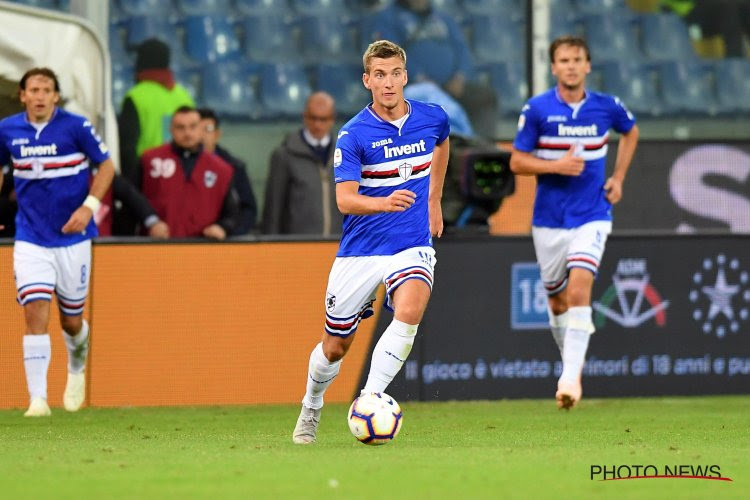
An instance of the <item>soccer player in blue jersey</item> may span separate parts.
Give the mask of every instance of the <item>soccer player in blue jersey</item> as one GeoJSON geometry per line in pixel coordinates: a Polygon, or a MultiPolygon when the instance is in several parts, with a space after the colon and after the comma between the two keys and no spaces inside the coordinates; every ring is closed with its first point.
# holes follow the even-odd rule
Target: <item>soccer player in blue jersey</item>
{"type": "Polygon", "coordinates": [[[19,83],[19,95],[26,111],[6,118],[0,122],[0,165],[11,164],[18,204],[14,250],[14,271],[17,289],[17,299],[24,309],[26,331],[23,340],[24,365],[31,404],[24,415],[32,417],[49,416],[50,411],[47,401],[47,372],[51,355],[48,327],[52,294],[56,294],[64,337],[68,352],[68,376],[63,401],[67,411],[77,411],[85,400],[85,378],[84,373],[89,341],[89,327],[82,315],[88,291],[91,265],[91,240],[97,233],[93,217],[114,176],[114,166],[106,148],[87,119],[56,107],[60,98],[58,78],[49,68],[34,68],[25,73],[19,83]],[[91,183],[90,162],[99,165],[98,172],[91,183]]]}
{"type": "Polygon", "coordinates": [[[556,393],[557,407],[568,409],[576,405],[582,396],[581,375],[590,336],[594,331],[590,302],[592,287],[612,224],[611,207],[622,198],[622,186],[636,147],[639,133],[633,116],[617,97],[591,91],[585,88],[586,75],[590,72],[590,54],[585,39],[565,35],[552,42],[549,51],[552,72],[558,84],[546,92],[530,99],[521,112],[511,160],[511,169],[518,175],[537,175],[537,188],[532,221],[532,235],[542,278],[548,294],[549,316],[552,333],[561,353],[563,366],[556,393]],[[605,164],[610,127],[621,134],[612,176],[605,179],[605,164]]]}
{"type": "Polygon", "coordinates": [[[360,320],[372,316],[376,290],[381,281],[386,287],[386,307],[394,311],[394,319],[381,336],[373,352],[370,369],[364,392],[383,392],[402,366],[409,353],[430,296],[434,275],[435,253],[432,247],[432,236],[440,237],[443,229],[441,199],[449,152],[449,121],[444,109],[436,105],[404,99],[403,88],[407,82],[406,55],[401,47],[389,41],[382,40],[371,43],[363,57],[363,84],[372,94],[372,102],[346,124],[339,132],[334,157],[337,205],[345,216],[340,246],[330,273],[325,300],[326,320],[322,342],[315,345],[310,357],[306,391],[300,415],[293,433],[293,442],[300,444],[315,442],[325,390],[337,375],[343,358],[350,347],[360,320]]]}

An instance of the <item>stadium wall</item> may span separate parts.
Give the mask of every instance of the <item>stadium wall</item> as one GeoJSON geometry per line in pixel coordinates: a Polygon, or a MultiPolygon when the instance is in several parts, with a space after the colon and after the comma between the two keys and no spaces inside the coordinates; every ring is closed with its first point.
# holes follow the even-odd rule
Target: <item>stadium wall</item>
{"type": "MultiPolygon", "coordinates": [[[[86,314],[92,324],[92,348],[88,373],[89,403],[94,406],[130,406],[299,403],[310,350],[323,334],[325,284],[337,243],[329,242],[283,242],[95,244],[92,289],[86,314]]],[[[584,378],[588,397],[742,393],[750,391],[750,237],[738,235],[707,236],[672,235],[646,237],[612,236],[593,293],[595,327],[584,378]]],[[[559,370],[559,357],[546,325],[546,303],[529,237],[482,237],[441,239],[436,244],[438,259],[434,292],[410,358],[388,391],[401,400],[489,399],[551,396],[559,370]]],[[[0,313],[3,317],[0,356],[0,408],[23,408],[27,403],[21,351],[22,311],[14,302],[11,245],[0,246],[0,313]]],[[[348,402],[365,381],[371,348],[391,317],[377,306],[375,319],[364,321],[337,380],[326,395],[329,402],[348,402]]],[[[65,380],[66,357],[55,312],[52,319],[53,357],[49,379],[50,403],[59,407],[65,380]]]]}
{"type": "MultiPolygon", "coordinates": [[[[88,371],[88,400],[91,406],[129,406],[286,403],[301,402],[310,351],[323,334],[325,285],[337,245],[333,242],[298,242],[292,243],[166,244],[95,244],[91,295],[85,314],[92,326],[92,343],[88,371]]],[[[24,330],[22,309],[16,305],[12,268],[12,245],[0,246],[0,314],[3,318],[0,357],[0,408],[25,407],[28,403],[20,338],[24,330]]],[[[355,343],[326,399],[330,401],[348,401],[357,384],[376,321],[365,321],[358,330],[359,342],[355,343]]],[[[55,305],[51,325],[53,352],[48,380],[50,405],[61,406],[66,374],[66,356],[55,305]]]]}
{"type": "MultiPolygon", "coordinates": [[[[596,333],[592,336],[584,373],[584,393],[589,397],[719,394],[750,394],[750,239],[747,235],[721,236],[671,235],[663,236],[611,236],[592,295],[596,333]]],[[[546,299],[530,238],[487,238],[479,240],[442,241],[436,248],[438,261],[433,295],[408,362],[389,388],[389,394],[400,400],[453,400],[553,397],[561,369],[560,356],[547,325],[546,299]]],[[[391,318],[383,313],[377,331],[381,331],[391,318]]]]}

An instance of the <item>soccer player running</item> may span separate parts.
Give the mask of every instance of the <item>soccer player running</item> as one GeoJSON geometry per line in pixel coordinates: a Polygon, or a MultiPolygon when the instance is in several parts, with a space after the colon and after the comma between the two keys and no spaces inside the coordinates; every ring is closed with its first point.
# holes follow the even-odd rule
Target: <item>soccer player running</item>
{"type": "Polygon", "coordinates": [[[639,132],[633,116],[617,97],[590,91],[585,88],[586,75],[590,72],[590,53],[585,40],[579,37],[563,36],[553,41],[549,49],[552,73],[557,79],[556,87],[530,99],[521,111],[511,159],[511,169],[518,175],[537,175],[537,188],[532,221],[532,236],[543,282],[548,294],[549,317],[552,333],[561,353],[563,366],[556,393],[557,407],[568,409],[576,405],[582,397],[581,375],[590,336],[594,331],[590,302],[592,287],[612,224],[611,207],[622,198],[622,186],[637,144],[639,132]],[[621,134],[613,174],[605,180],[605,161],[610,127],[621,134]]]}
{"type": "Polygon", "coordinates": [[[441,199],[449,152],[449,124],[447,114],[440,106],[404,99],[403,89],[407,82],[406,55],[401,47],[389,41],[381,40],[371,43],[363,55],[363,84],[371,91],[373,102],[343,126],[339,133],[334,156],[337,206],[345,216],[339,249],[330,273],[325,300],[326,318],[322,342],[316,345],[310,356],[306,390],[300,415],[293,433],[293,440],[297,445],[315,442],[325,390],[338,374],[342,360],[350,347],[360,320],[372,315],[376,289],[382,281],[386,289],[386,307],[394,311],[394,319],[381,336],[374,350],[369,374],[363,392],[383,392],[401,368],[412,347],[417,330],[430,296],[434,275],[435,253],[432,247],[432,236],[440,237],[443,229],[441,199]]]}
{"type": "Polygon", "coordinates": [[[14,248],[14,268],[18,301],[24,308],[26,331],[23,340],[24,365],[31,404],[24,415],[31,417],[49,416],[51,412],[47,402],[47,374],[51,353],[48,329],[52,293],[56,294],[64,337],[68,352],[68,376],[63,401],[67,411],[78,411],[85,399],[85,366],[89,341],[89,327],[82,315],[88,291],[91,265],[91,238],[98,234],[92,215],[97,211],[114,175],[114,166],[107,149],[87,119],[56,107],[61,95],[57,76],[49,68],[34,68],[25,73],[19,83],[19,94],[26,111],[6,118],[0,122],[0,165],[11,163],[18,203],[17,226],[14,248]],[[90,161],[100,166],[91,184],[90,161]]]}

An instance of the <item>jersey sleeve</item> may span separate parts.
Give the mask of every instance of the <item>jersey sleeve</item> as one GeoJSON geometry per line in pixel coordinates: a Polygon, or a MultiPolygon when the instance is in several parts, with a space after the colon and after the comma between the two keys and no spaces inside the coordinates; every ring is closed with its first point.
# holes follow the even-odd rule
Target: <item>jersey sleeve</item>
{"type": "Polygon", "coordinates": [[[612,120],[612,128],[619,133],[626,133],[630,131],[635,124],[635,117],[627,108],[623,102],[617,96],[612,96],[611,106],[612,120]]]}
{"type": "Polygon", "coordinates": [[[537,144],[540,133],[539,132],[538,122],[536,112],[530,103],[526,103],[522,109],[519,117],[517,129],[518,129],[513,145],[516,150],[529,153],[533,151],[537,144]]]}
{"type": "Polygon", "coordinates": [[[87,120],[83,120],[76,126],[77,130],[77,141],[79,149],[95,164],[100,164],[110,158],[109,151],[95,130],[92,124],[87,120]]]}
{"type": "Polygon", "coordinates": [[[363,154],[363,150],[354,133],[347,130],[340,130],[338,137],[333,161],[335,182],[355,181],[359,183],[361,180],[361,170],[363,154]]]}
{"type": "Polygon", "coordinates": [[[448,114],[442,106],[438,106],[441,114],[441,120],[438,131],[438,136],[436,144],[442,144],[449,135],[450,133],[450,123],[448,114]]]}

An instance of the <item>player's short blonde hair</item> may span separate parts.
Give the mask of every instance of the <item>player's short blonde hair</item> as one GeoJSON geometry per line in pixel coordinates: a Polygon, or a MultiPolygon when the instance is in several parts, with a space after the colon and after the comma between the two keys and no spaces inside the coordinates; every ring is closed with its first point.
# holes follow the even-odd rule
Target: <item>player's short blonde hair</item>
{"type": "Polygon", "coordinates": [[[388,40],[378,40],[370,44],[363,55],[363,64],[365,73],[369,74],[371,60],[375,58],[384,59],[395,57],[399,57],[402,61],[405,68],[406,64],[406,53],[402,47],[388,40]]]}

